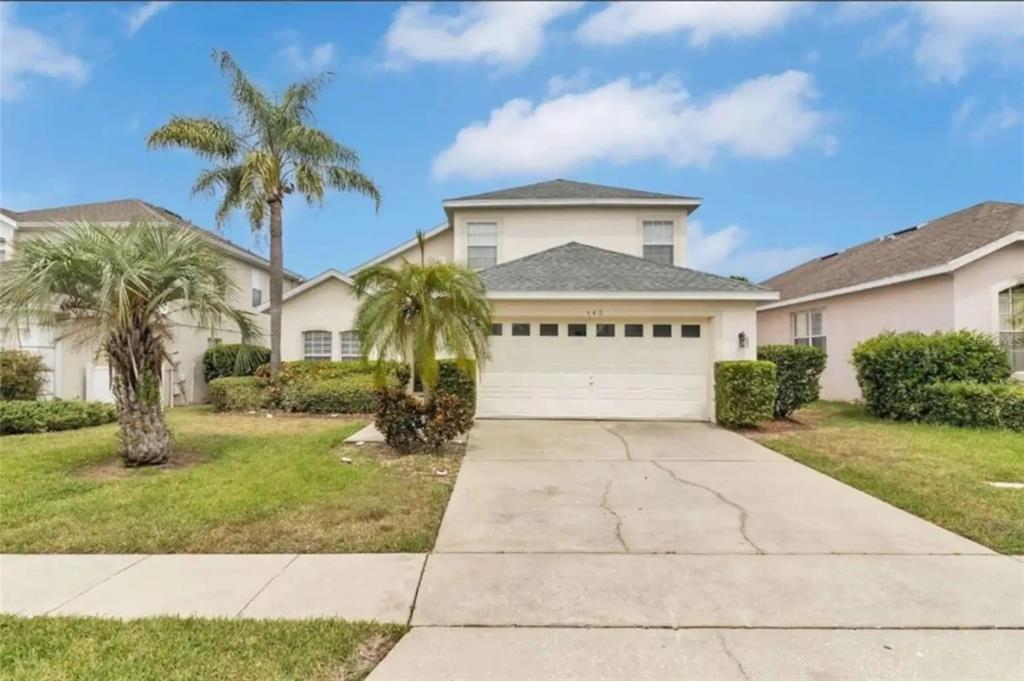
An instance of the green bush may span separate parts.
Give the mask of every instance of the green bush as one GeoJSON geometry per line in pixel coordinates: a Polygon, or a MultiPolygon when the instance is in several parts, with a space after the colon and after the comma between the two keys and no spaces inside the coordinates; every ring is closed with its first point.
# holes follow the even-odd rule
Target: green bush
{"type": "Polygon", "coordinates": [[[772,418],[778,387],[777,371],[774,363],[766,361],[741,360],[716,362],[714,370],[715,384],[716,418],[719,423],[726,426],[752,426],[772,418]]]}
{"type": "Polygon", "coordinates": [[[97,402],[53,400],[0,400],[0,435],[49,432],[75,429],[109,423],[117,420],[115,405],[97,402]]]}
{"type": "Polygon", "coordinates": [[[947,382],[934,384],[925,388],[926,408],[923,419],[928,422],[963,427],[999,427],[1014,430],[1024,430],[1024,386],[1005,384],[984,384],[969,382],[947,382]]]}
{"type": "Polygon", "coordinates": [[[322,378],[294,381],[280,388],[277,397],[277,405],[286,411],[312,413],[371,413],[375,408],[377,382],[372,374],[362,373],[349,375],[341,378],[322,378]]]}
{"type": "Polygon", "coordinates": [[[1024,384],[1008,384],[997,389],[1000,394],[999,409],[1001,427],[1010,430],[1024,432],[1024,384]]]}
{"type": "Polygon", "coordinates": [[[49,370],[40,356],[20,350],[0,350],[0,400],[34,400],[39,396],[44,382],[44,373],[49,370]]]}
{"type": "Polygon", "coordinates": [[[202,360],[205,380],[209,382],[222,377],[243,376],[250,376],[254,375],[258,367],[270,361],[270,348],[253,345],[233,344],[222,344],[211,347],[204,352],[202,360]]]}
{"type": "Polygon", "coordinates": [[[821,349],[810,346],[788,345],[766,345],[758,348],[757,356],[759,360],[770,361],[776,365],[779,386],[774,405],[774,418],[788,418],[797,409],[818,399],[820,391],[820,378],[826,366],[826,353],[821,349]]]}
{"type": "Polygon", "coordinates": [[[869,412],[876,416],[901,420],[917,420],[923,417],[927,407],[927,389],[931,384],[955,381],[982,383],[1003,383],[1010,376],[1010,370],[1005,350],[992,338],[984,334],[968,331],[927,334],[915,332],[897,334],[888,332],[862,342],[854,348],[852,357],[864,401],[869,412]]]}
{"type": "Polygon", "coordinates": [[[435,451],[439,449],[446,443],[454,439],[471,428],[473,421],[474,410],[471,403],[461,396],[453,393],[439,391],[435,394],[427,405],[422,428],[422,436],[424,444],[429,448],[435,451]]]}
{"type": "Polygon", "coordinates": [[[217,411],[247,411],[271,408],[272,406],[269,392],[259,379],[252,377],[221,377],[209,382],[209,400],[217,411]]]}
{"type": "Polygon", "coordinates": [[[388,445],[400,452],[407,453],[419,448],[423,442],[421,434],[422,426],[422,410],[419,398],[409,394],[400,388],[391,387],[382,389],[377,392],[374,413],[374,421],[376,428],[380,431],[388,445]]]}

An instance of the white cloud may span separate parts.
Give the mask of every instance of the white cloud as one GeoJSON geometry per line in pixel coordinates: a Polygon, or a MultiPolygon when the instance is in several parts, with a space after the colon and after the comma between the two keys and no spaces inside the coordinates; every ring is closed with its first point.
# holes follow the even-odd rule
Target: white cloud
{"type": "Polygon", "coordinates": [[[787,270],[820,254],[824,249],[819,246],[762,249],[745,247],[750,233],[735,224],[713,232],[705,232],[699,220],[688,221],[688,267],[724,275],[744,275],[757,282],[787,270]]]}
{"type": "Polygon", "coordinates": [[[621,44],[637,38],[688,31],[690,43],[695,46],[704,46],[717,37],[735,38],[755,36],[780,27],[790,20],[799,8],[799,3],[785,2],[616,2],[588,17],[578,29],[577,36],[586,42],[601,44],[621,44]]]}
{"type": "Polygon", "coordinates": [[[976,97],[968,97],[957,107],[951,118],[951,127],[954,133],[964,134],[973,143],[980,143],[1002,132],[1024,126],[1024,110],[1008,103],[1004,98],[999,105],[986,111],[981,111],[981,104],[976,97]]]}
{"type": "Polygon", "coordinates": [[[658,158],[674,166],[707,165],[720,155],[754,158],[781,158],[805,143],[831,146],[822,133],[826,115],[810,105],[817,95],[810,75],[798,70],[744,81],[732,89],[697,102],[673,79],[665,78],[650,84],[637,84],[626,77],[586,91],[549,98],[535,106],[527,99],[513,99],[491,112],[489,120],[471,124],[458,132],[454,142],[433,160],[434,177],[461,176],[479,178],[513,174],[544,174],[563,171],[596,161],[623,163],[658,158]]]}
{"type": "Polygon", "coordinates": [[[88,65],[81,58],[67,52],[55,41],[39,32],[17,23],[16,6],[9,4],[0,4],[0,78],[0,97],[5,100],[19,99],[26,92],[29,81],[33,76],[39,76],[66,80],[76,87],[83,85],[88,79],[88,65]]]}
{"type": "Polygon", "coordinates": [[[491,64],[513,66],[527,62],[538,53],[543,43],[547,26],[556,19],[577,9],[583,4],[578,2],[486,2],[461,4],[456,14],[435,12],[431,3],[407,3],[398,10],[386,36],[386,42],[390,63],[397,64],[412,61],[439,62],[462,62],[481,61],[491,64]]]}
{"type": "Polygon", "coordinates": [[[133,9],[127,16],[128,31],[129,35],[133,35],[145,25],[153,16],[169,7],[171,3],[166,1],[150,1],[142,4],[133,9]]]}
{"type": "Polygon", "coordinates": [[[592,81],[592,72],[590,68],[584,67],[571,76],[564,76],[556,75],[550,78],[547,83],[548,96],[556,96],[570,92],[575,92],[586,89],[592,81]]]}
{"type": "Polygon", "coordinates": [[[299,71],[317,71],[322,70],[331,64],[334,58],[334,46],[333,42],[329,42],[314,46],[309,52],[307,56],[297,44],[287,45],[279,51],[279,55],[287,61],[292,68],[299,71]]]}
{"type": "Polygon", "coordinates": [[[971,62],[989,59],[1006,62],[1012,59],[1019,60],[1024,51],[1024,4],[1017,2],[939,2],[914,4],[913,8],[925,28],[915,51],[915,60],[929,80],[957,82],[966,72],[971,62]]]}

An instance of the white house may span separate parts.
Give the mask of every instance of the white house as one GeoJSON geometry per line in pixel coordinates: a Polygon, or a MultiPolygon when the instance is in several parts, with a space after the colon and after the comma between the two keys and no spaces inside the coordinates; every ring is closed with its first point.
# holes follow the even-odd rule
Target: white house
{"type": "MultiPolygon", "coordinates": [[[[777,293],[758,286],[687,268],[687,217],[701,204],[698,198],[556,180],[443,201],[446,221],[426,234],[426,259],[464,263],[480,271],[496,313],[490,355],[479,377],[477,415],[484,417],[713,419],[713,362],[721,360],[756,358],[756,304],[777,299],[777,293]]],[[[354,324],[357,302],[353,297],[350,275],[369,265],[419,261],[419,248],[414,238],[345,273],[332,269],[294,288],[283,297],[282,359],[354,359],[360,355],[354,324]]]]}

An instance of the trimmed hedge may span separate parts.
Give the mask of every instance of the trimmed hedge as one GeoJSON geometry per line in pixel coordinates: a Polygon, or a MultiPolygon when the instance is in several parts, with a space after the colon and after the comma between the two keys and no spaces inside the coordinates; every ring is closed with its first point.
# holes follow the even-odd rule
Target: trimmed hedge
{"type": "Polygon", "coordinates": [[[270,408],[272,405],[269,392],[260,380],[254,377],[222,377],[210,381],[208,388],[210,402],[217,411],[249,411],[270,408]]]}
{"type": "Polygon", "coordinates": [[[772,362],[757,360],[717,361],[714,368],[716,409],[716,419],[722,425],[734,427],[743,427],[752,426],[772,418],[776,396],[779,388],[776,367],[772,362]]]}
{"type": "Polygon", "coordinates": [[[926,422],[963,427],[986,428],[1003,428],[1024,432],[1024,386],[1008,384],[983,384],[971,382],[947,382],[934,384],[925,388],[926,404],[923,418],[926,422]]]}
{"type": "Polygon", "coordinates": [[[757,354],[758,360],[769,361],[776,365],[779,386],[774,405],[774,418],[788,418],[797,409],[818,399],[820,392],[820,378],[826,366],[826,353],[819,348],[810,346],[788,345],[766,345],[758,348],[757,354]]]}
{"type": "Polygon", "coordinates": [[[117,420],[117,414],[114,405],[99,402],[50,400],[0,400],[0,435],[47,432],[69,430],[105,424],[117,420]]]}
{"type": "Polygon", "coordinates": [[[237,344],[222,344],[211,347],[204,352],[202,360],[205,380],[209,382],[222,377],[243,376],[253,376],[259,367],[270,361],[270,349],[262,346],[237,344]]]}
{"type": "Polygon", "coordinates": [[[888,332],[862,342],[854,348],[852,356],[862,394],[868,411],[878,417],[902,420],[917,420],[923,418],[928,406],[928,387],[933,384],[949,382],[1004,383],[1011,373],[1005,350],[990,336],[972,331],[958,331],[927,335],[917,332],[896,334],[888,332]]]}
{"type": "MultiPolygon", "coordinates": [[[[438,379],[436,391],[455,395],[463,399],[471,408],[472,413],[475,413],[476,399],[476,363],[470,359],[462,363],[455,360],[447,359],[438,360],[438,379]]],[[[398,385],[405,386],[408,381],[408,365],[400,364],[395,367],[395,374],[398,385]]],[[[417,392],[423,391],[422,383],[418,375],[414,387],[417,392]]]]}
{"type": "Polygon", "coordinates": [[[320,413],[371,413],[374,409],[377,384],[375,377],[371,374],[351,374],[342,378],[295,381],[280,389],[276,402],[281,409],[291,412],[320,413]]]}
{"type": "Polygon", "coordinates": [[[388,445],[402,453],[409,453],[424,448],[437,451],[445,444],[471,428],[473,421],[473,416],[470,405],[461,397],[452,393],[437,390],[428,401],[420,396],[412,395],[397,387],[385,387],[377,392],[374,419],[375,426],[383,435],[388,445]]]}
{"type": "Polygon", "coordinates": [[[40,356],[25,351],[9,349],[11,350],[0,350],[0,400],[34,400],[39,396],[44,382],[44,373],[49,370],[40,356]]]}

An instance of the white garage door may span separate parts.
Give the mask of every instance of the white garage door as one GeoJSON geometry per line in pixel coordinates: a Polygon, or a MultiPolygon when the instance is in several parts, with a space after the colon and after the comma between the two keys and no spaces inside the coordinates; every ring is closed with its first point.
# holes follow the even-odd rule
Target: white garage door
{"type": "Polygon", "coordinates": [[[558,321],[503,320],[496,323],[490,346],[492,355],[482,374],[478,394],[478,416],[483,417],[674,419],[708,419],[709,370],[706,325],[698,321],[656,322],[640,320],[558,321]]]}

